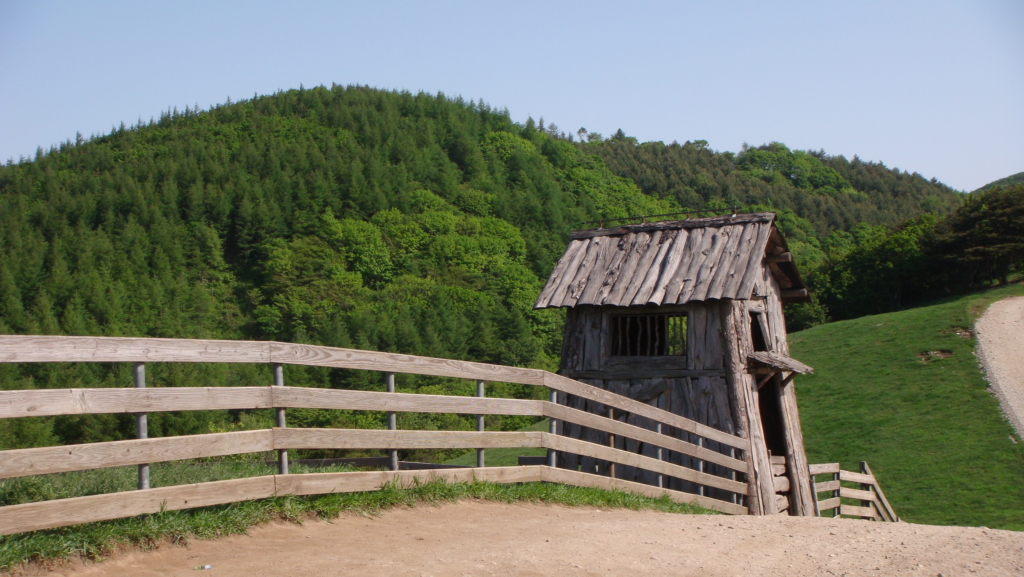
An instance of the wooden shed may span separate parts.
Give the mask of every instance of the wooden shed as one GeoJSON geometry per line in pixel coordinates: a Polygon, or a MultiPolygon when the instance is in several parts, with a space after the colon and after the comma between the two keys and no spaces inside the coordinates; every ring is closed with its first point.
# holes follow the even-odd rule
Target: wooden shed
{"type": "MultiPolygon", "coordinates": [[[[662,408],[723,431],[751,439],[751,450],[743,456],[750,471],[746,503],[751,514],[814,515],[814,501],[792,379],[795,374],[810,372],[810,367],[790,358],[782,305],[809,298],[782,236],[775,225],[773,212],[637,224],[572,232],[568,246],[536,302],[535,308],[567,307],[560,374],[662,408]]],[[[560,454],[558,465],[689,492],[736,500],[737,496],[645,471],[570,454],[560,454]]],[[[723,476],[730,474],[723,468],[628,439],[609,439],[607,434],[564,422],[557,433],[644,454],[723,476]]],[[[589,400],[562,395],[558,402],[608,416],[609,409],[589,400]]],[[[727,454],[728,449],[675,430],[661,432],[727,454]]],[[[640,416],[611,416],[648,429],[655,426],[640,416]]]]}

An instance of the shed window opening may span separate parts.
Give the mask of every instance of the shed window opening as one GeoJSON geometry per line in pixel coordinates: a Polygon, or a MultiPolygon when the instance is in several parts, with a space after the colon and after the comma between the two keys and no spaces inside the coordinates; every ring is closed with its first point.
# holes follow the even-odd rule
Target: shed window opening
{"type": "Polygon", "coordinates": [[[686,350],[685,343],[687,327],[687,316],[683,313],[671,314],[641,315],[619,315],[611,317],[611,355],[616,356],[661,356],[684,355],[686,350]]]}

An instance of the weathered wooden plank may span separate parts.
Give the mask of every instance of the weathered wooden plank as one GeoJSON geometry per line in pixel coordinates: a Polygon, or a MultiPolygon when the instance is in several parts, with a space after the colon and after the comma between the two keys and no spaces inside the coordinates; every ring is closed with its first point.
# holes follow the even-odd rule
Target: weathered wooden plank
{"type": "Polygon", "coordinates": [[[624,262],[621,266],[620,271],[610,291],[602,303],[608,305],[617,305],[622,304],[623,296],[634,279],[634,273],[638,264],[649,249],[651,244],[651,234],[646,232],[640,232],[633,236],[634,240],[632,247],[624,262]]]}
{"type": "Polygon", "coordinates": [[[540,401],[496,398],[414,394],[332,389],[320,389],[297,387],[273,387],[273,406],[285,408],[307,408],[404,412],[481,414],[541,416],[543,411],[540,401]]]}
{"type": "Polygon", "coordinates": [[[730,241],[733,233],[733,227],[729,226],[716,230],[712,237],[712,243],[696,276],[693,292],[690,296],[690,300],[705,300],[712,282],[719,268],[721,255],[730,241]]]}
{"type": "Polygon", "coordinates": [[[611,370],[607,371],[599,370],[589,370],[565,371],[564,376],[574,379],[594,379],[621,380],[663,378],[687,378],[710,377],[724,377],[724,369],[701,370],[649,368],[639,367],[634,369],[611,370]]]}
{"type": "Polygon", "coordinates": [[[650,301],[650,297],[659,281],[662,269],[662,264],[674,241],[680,231],[670,230],[662,233],[661,237],[659,240],[658,249],[635,296],[631,302],[632,305],[639,305],[652,304],[657,305],[662,303],[650,301]]]}
{"type": "Polygon", "coordinates": [[[765,264],[778,263],[782,263],[784,262],[789,263],[793,262],[793,256],[791,252],[784,252],[773,256],[769,256],[764,259],[765,264]]]}
{"type": "Polygon", "coordinates": [[[770,455],[769,462],[773,465],[785,465],[787,460],[785,456],[779,455],[770,455]]]}
{"type": "Polygon", "coordinates": [[[834,497],[828,499],[822,500],[818,502],[819,510],[824,511],[836,508],[841,506],[841,499],[838,497],[834,497]]]}
{"type": "Polygon", "coordinates": [[[846,481],[873,485],[878,483],[873,476],[864,474],[841,470],[839,472],[841,482],[842,481],[846,481]]]}
{"type": "Polygon", "coordinates": [[[541,292],[535,304],[535,308],[545,308],[561,283],[566,270],[578,252],[586,246],[588,242],[584,240],[572,240],[566,249],[541,292]]]}
{"type": "Polygon", "coordinates": [[[542,480],[541,465],[540,466],[495,467],[451,469],[423,471],[382,471],[323,473],[312,473],[297,475],[276,475],[276,485],[278,494],[301,495],[311,495],[371,491],[377,490],[387,483],[396,482],[403,487],[408,487],[435,479],[444,479],[448,482],[470,482],[477,480],[505,483],[538,482],[542,480]]]}
{"type": "Polygon", "coordinates": [[[275,493],[274,476],[257,477],[106,494],[0,507],[0,534],[4,535],[147,514],[154,514],[166,510],[178,510],[272,497],[275,493]]]}
{"type": "Polygon", "coordinates": [[[750,444],[746,457],[753,473],[749,477],[748,501],[751,515],[771,515],[776,513],[771,468],[761,421],[757,392],[751,375],[747,374],[743,361],[751,351],[749,341],[741,336],[749,333],[749,315],[740,301],[724,300],[721,305],[721,314],[723,321],[722,339],[731,399],[738,414],[738,433],[746,433],[750,444]]]}
{"type": "Polygon", "coordinates": [[[714,487],[741,494],[747,494],[747,484],[703,473],[674,464],[618,449],[614,449],[603,445],[560,436],[543,433],[544,437],[543,443],[546,448],[561,451],[567,451],[607,461],[631,466],[667,475],[706,486],[714,487]]]}
{"type": "Polygon", "coordinates": [[[205,362],[228,363],[269,363],[269,342],[247,341],[111,337],[8,335],[0,335],[0,362],[14,363],[57,362],[205,362]]]}
{"type": "Polygon", "coordinates": [[[547,482],[605,489],[616,489],[657,498],[663,495],[668,495],[673,501],[683,503],[694,503],[707,508],[729,514],[740,515],[746,514],[746,507],[728,502],[692,494],[660,488],[653,486],[624,480],[564,469],[560,469],[545,467],[542,471],[542,480],[547,482]]]}
{"type": "Polygon", "coordinates": [[[752,253],[752,257],[747,259],[747,267],[743,274],[742,281],[736,290],[734,299],[745,299],[749,298],[752,292],[754,283],[757,279],[757,272],[759,268],[763,266],[761,256],[764,252],[768,237],[774,225],[768,224],[755,225],[758,227],[758,233],[756,238],[750,246],[752,253]]]}
{"type": "Polygon", "coordinates": [[[596,238],[591,240],[586,254],[580,265],[575,278],[570,284],[566,285],[562,300],[560,306],[575,306],[579,297],[586,288],[590,276],[593,272],[595,265],[608,245],[618,241],[614,238],[596,238]]]}
{"type": "Polygon", "coordinates": [[[84,414],[152,412],[198,410],[271,408],[269,387],[168,387],[164,388],[129,388],[119,389],[109,388],[87,389],[40,389],[0,391],[0,418],[84,414]]]}
{"type": "Polygon", "coordinates": [[[788,477],[784,476],[776,476],[773,480],[775,491],[777,493],[784,493],[789,492],[791,487],[791,483],[788,477]]]}
{"type": "MultiPolygon", "coordinates": [[[[758,254],[751,249],[760,227],[770,225],[764,224],[751,224],[745,226],[733,259],[728,265],[728,277],[723,284],[721,294],[722,298],[738,298],[737,291],[747,270],[750,259],[757,258],[758,254]]],[[[743,295],[744,298],[749,295],[743,295]]]]}
{"type": "Polygon", "coordinates": [[[674,303],[681,304],[687,302],[688,295],[692,293],[695,277],[698,270],[703,261],[704,256],[701,252],[705,245],[705,240],[709,243],[715,229],[702,229],[691,230],[685,249],[686,262],[678,268],[666,291],[666,303],[674,303]]]}
{"type": "Polygon", "coordinates": [[[876,518],[878,516],[874,507],[865,507],[842,504],[839,508],[839,515],[853,516],[870,519],[876,518]]]}
{"type": "Polygon", "coordinates": [[[734,262],[741,259],[743,255],[741,244],[742,239],[749,234],[747,226],[738,225],[731,227],[728,241],[718,258],[718,263],[714,274],[708,286],[705,299],[731,298],[733,294],[723,294],[725,287],[735,278],[732,270],[734,262]]]}
{"type": "Polygon", "coordinates": [[[829,474],[834,474],[840,471],[840,463],[827,463],[825,464],[810,464],[808,467],[810,475],[829,474]]]}
{"type": "Polygon", "coordinates": [[[760,213],[740,214],[729,216],[702,218],[672,221],[664,221],[577,231],[570,232],[570,239],[592,238],[601,236],[620,235],[632,232],[669,230],[676,229],[691,229],[709,227],[720,227],[726,225],[756,222],[771,222],[774,218],[774,213],[760,213]]]}
{"type": "Polygon", "coordinates": [[[815,487],[816,491],[820,493],[825,492],[830,492],[835,491],[840,489],[841,487],[840,481],[836,480],[820,482],[815,483],[815,487]]]}
{"type": "Polygon", "coordinates": [[[812,488],[812,477],[809,472],[800,419],[797,405],[795,387],[784,387],[780,382],[773,383],[774,393],[779,397],[787,448],[787,466],[789,475],[794,484],[792,493],[791,512],[797,515],[808,516],[813,515],[816,496],[812,488]]]}
{"type": "Polygon", "coordinates": [[[588,252],[592,249],[590,239],[584,241],[586,244],[580,247],[567,266],[550,298],[547,306],[552,307],[556,307],[560,306],[568,291],[568,287],[576,280],[576,276],[580,273],[582,264],[588,252]]]}
{"type": "Polygon", "coordinates": [[[437,448],[507,448],[542,447],[541,432],[503,432],[391,430],[292,428],[274,428],[274,449],[414,449],[437,448]]]}
{"type": "Polygon", "coordinates": [[[784,464],[780,465],[772,464],[771,469],[772,475],[776,477],[785,475],[786,471],[786,467],[784,464]]]}
{"type": "Polygon", "coordinates": [[[602,299],[599,295],[603,292],[607,292],[610,283],[614,282],[614,262],[623,255],[627,243],[625,238],[609,238],[591,269],[587,279],[586,286],[577,299],[576,304],[601,304],[602,299]]]}
{"type": "Polygon", "coordinates": [[[537,385],[542,384],[544,371],[464,361],[369,351],[277,342],[271,342],[271,362],[275,363],[418,374],[441,376],[496,382],[506,382],[537,385]]]}
{"type": "Polygon", "coordinates": [[[621,297],[617,303],[610,302],[607,304],[616,304],[622,306],[629,306],[633,301],[651,267],[661,248],[662,231],[655,231],[651,236],[646,249],[637,263],[628,284],[623,292],[621,297]]]}
{"type": "MultiPolygon", "coordinates": [[[[767,351],[756,351],[749,354],[748,359],[751,365],[764,365],[786,371],[790,371],[802,374],[813,373],[813,368],[801,362],[781,354],[767,351]]],[[[765,334],[766,340],[769,335],[765,334]]]]}
{"type": "Polygon", "coordinates": [[[594,304],[600,305],[605,303],[612,291],[621,276],[622,268],[632,256],[637,242],[637,235],[631,235],[619,241],[618,249],[613,260],[608,266],[606,270],[606,276],[598,293],[593,299],[594,304]]]}
{"type": "Polygon", "coordinates": [[[877,501],[877,496],[873,491],[856,489],[845,487],[840,487],[840,497],[856,499],[867,501],[877,501]]]}
{"type": "Polygon", "coordinates": [[[700,243],[693,246],[691,254],[691,261],[688,265],[679,297],[676,301],[678,305],[697,299],[692,296],[699,285],[701,271],[705,271],[709,265],[709,255],[713,249],[714,243],[718,241],[720,229],[715,228],[703,229],[703,234],[700,239],[700,243]]]}
{"type": "Polygon", "coordinates": [[[790,506],[790,502],[789,498],[785,495],[777,494],[775,498],[776,511],[781,512],[788,511],[790,506]]]}
{"type": "Polygon", "coordinates": [[[680,230],[676,236],[662,261],[653,291],[647,299],[649,303],[662,304],[666,303],[667,290],[678,269],[686,260],[684,250],[687,245],[689,234],[687,230],[680,230]]]}
{"type": "Polygon", "coordinates": [[[544,373],[545,377],[544,385],[569,394],[588,399],[657,421],[693,434],[707,438],[744,451],[748,449],[748,441],[740,437],[721,431],[667,411],[602,390],[571,379],[550,373],[544,373]]]}
{"type": "Polygon", "coordinates": [[[747,470],[746,462],[660,433],[590,413],[551,403],[544,402],[544,416],[608,432],[627,438],[633,439],[678,452],[732,469],[745,474],[747,470]]]}
{"type": "Polygon", "coordinates": [[[139,464],[267,451],[274,447],[271,430],[248,431],[132,440],[0,451],[0,478],[6,478],[139,464]]]}

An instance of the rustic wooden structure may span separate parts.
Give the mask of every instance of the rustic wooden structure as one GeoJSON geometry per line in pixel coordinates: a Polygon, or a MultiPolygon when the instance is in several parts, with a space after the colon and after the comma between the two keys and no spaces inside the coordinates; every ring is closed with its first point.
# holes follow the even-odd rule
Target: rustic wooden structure
{"type": "MultiPolygon", "coordinates": [[[[536,308],[567,307],[560,374],[750,440],[750,450],[741,452],[674,428],[660,432],[748,462],[746,506],[751,514],[815,515],[815,502],[792,382],[794,374],[810,372],[811,368],[789,357],[782,303],[804,301],[809,297],[771,212],[640,224],[571,232],[569,245],[536,302],[536,308]]],[[[722,491],[634,467],[614,464],[588,456],[561,452],[558,466],[724,499],[730,498],[722,491]]],[[[735,472],[681,453],[571,423],[561,423],[558,433],[698,469],[709,475],[736,478],[735,472]]],[[[557,401],[579,410],[602,414],[639,427],[657,429],[656,425],[638,413],[623,414],[594,400],[562,393],[557,401]]]]}

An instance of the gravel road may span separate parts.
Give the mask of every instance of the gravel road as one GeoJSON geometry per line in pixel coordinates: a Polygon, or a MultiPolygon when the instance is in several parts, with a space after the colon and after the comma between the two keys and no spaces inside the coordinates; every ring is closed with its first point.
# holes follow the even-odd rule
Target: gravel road
{"type": "Polygon", "coordinates": [[[1024,297],[1012,297],[993,303],[976,324],[976,333],[978,341],[977,353],[988,379],[1000,402],[1005,413],[1020,437],[1024,437],[1024,297]]]}

